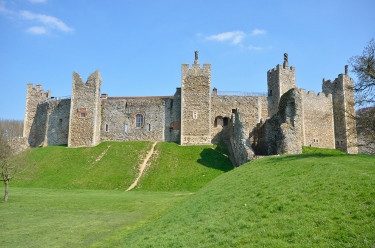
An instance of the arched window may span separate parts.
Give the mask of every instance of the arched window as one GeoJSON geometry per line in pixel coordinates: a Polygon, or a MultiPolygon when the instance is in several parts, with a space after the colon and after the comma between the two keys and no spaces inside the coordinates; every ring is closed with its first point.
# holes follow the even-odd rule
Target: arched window
{"type": "Polygon", "coordinates": [[[137,114],[136,117],[136,127],[143,127],[143,115],[141,114],[137,114]]]}

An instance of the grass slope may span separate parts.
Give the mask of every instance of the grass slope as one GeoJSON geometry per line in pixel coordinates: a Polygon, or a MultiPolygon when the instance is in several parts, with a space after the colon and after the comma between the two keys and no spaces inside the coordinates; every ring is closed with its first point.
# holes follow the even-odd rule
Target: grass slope
{"type": "Polygon", "coordinates": [[[32,149],[25,154],[23,154],[29,161],[30,166],[25,170],[11,182],[11,186],[24,187],[78,189],[125,189],[131,185],[135,179],[139,170],[139,164],[142,163],[147,153],[151,148],[153,142],[141,141],[135,141],[131,142],[104,142],[94,147],[72,148],[67,148],[63,146],[51,146],[42,148],[32,149]]]}
{"type": "Polygon", "coordinates": [[[152,158],[151,165],[148,169],[138,185],[137,189],[156,191],[196,191],[213,179],[223,173],[233,169],[233,165],[228,157],[228,151],[224,144],[209,146],[180,146],[175,143],[167,143],[163,142],[157,144],[155,148],[155,154],[157,155],[152,158]]]}
{"type": "MultiPolygon", "coordinates": [[[[359,155],[347,155],[328,150],[303,148],[306,154],[264,158],[244,165],[213,180],[181,205],[158,220],[138,230],[130,235],[123,234],[121,247],[287,247],[371,247],[375,245],[375,157],[359,155]]],[[[109,247],[114,246],[109,239],[104,246],[109,247]]]]}

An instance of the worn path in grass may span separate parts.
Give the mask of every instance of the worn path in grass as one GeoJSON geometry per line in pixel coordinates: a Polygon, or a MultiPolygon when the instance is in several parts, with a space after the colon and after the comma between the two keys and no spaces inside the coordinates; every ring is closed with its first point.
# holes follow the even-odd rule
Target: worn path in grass
{"type": "Polygon", "coordinates": [[[154,142],[153,146],[152,147],[148,153],[142,164],[140,166],[140,170],[138,175],[136,179],[133,183],[126,191],[129,191],[134,188],[137,184],[143,173],[144,169],[145,169],[150,158],[154,152],[155,145],[159,142],[154,142]]]}

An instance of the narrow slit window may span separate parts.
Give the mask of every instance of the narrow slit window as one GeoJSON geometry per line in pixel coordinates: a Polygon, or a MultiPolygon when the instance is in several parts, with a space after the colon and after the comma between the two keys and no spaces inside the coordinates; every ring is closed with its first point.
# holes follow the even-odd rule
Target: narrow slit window
{"type": "Polygon", "coordinates": [[[125,124],[125,132],[128,133],[128,124],[125,124]]]}
{"type": "Polygon", "coordinates": [[[105,131],[108,132],[109,131],[109,127],[107,123],[105,126],[105,131]]]}

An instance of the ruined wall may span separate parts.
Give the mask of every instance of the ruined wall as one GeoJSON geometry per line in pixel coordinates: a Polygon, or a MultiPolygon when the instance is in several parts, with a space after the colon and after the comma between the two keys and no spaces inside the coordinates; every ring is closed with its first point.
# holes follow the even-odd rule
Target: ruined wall
{"type": "Polygon", "coordinates": [[[245,163],[251,160],[255,155],[250,143],[249,136],[249,125],[242,119],[243,115],[239,113],[239,109],[236,109],[231,116],[229,127],[230,139],[229,137],[231,147],[237,166],[245,163]]]}
{"type": "Polygon", "coordinates": [[[266,119],[268,115],[267,110],[267,97],[243,96],[233,96],[215,95],[211,95],[211,132],[212,142],[215,143],[219,142],[221,140],[226,138],[228,122],[224,121],[224,117],[230,120],[233,110],[237,109],[241,113],[241,117],[243,122],[247,129],[252,130],[261,119],[266,119]]]}
{"type": "Polygon", "coordinates": [[[98,144],[100,140],[101,109],[100,104],[100,95],[101,77],[98,70],[90,75],[86,83],[84,83],[78,74],[74,72],[73,77],[71,102],[70,117],[70,125],[68,143],[68,147],[89,146],[93,146],[98,144]]]}
{"type": "Polygon", "coordinates": [[[291,66],[289,69],[288,60],[288,55],[284,53],[284,61],[283,65],[279,64],[274,68],[268,71],[267,74],[268,98],[268,113],[270,118],[277,113],[278,109],[279,103],[281,96],[289,90],[296,87],[295,72],[295,67],[291,66]]]}
{"type": "Polygon", "coordinates": [[[327,94],[332,94],[333,104],[334,125],[335,141],[335,148],[347,152],[354,154],[358,153],[357,142],[356,124],[354,119],[349,116],[355,116],[354,103],[354,92],[350,89],[353,85],[353,80],[348,75],[346,65],[345,70],[345,74],[339,74],[337,78],[333,81],[323,79],[322,87],[322,91],[327,94]]]}
{"type": "Polygon", "coordinates": [[[303,134],[302,93],[301,89],[295,88],[285,93],[280,99],[279,110],[275,115],[268,119],[263,123],[258,124],[251,134],[252,145],[257,155],[293,154],[299,154],[302,152],[303,138],[303,134]]]}
{"type": "Polygon", "coordinates": [[[177,88],[175,93],[173,97],[173,99],[167,99],[165,102],[165,123],[164,140],[168,142],[180,142],[180,138],[181,132],[180,134],[181,126],[181,88],[177,88]]]}
{"type": "Polygon", "coordinates": [[[30,129],[28,138],[30,146],[34,147],[52,145],[67,144],[68,142],[69,125],[70,103],[70,99],[63,99],[61,100],[55,99],[51,100],[46,100],[45,102],[38,104],[36,114],[30,129]]]}
{"type": "Polygon", "coordinates": [[[25,113],[24,120],[23,137],[29,138],[28,139],[31,147],[32,146],[37,142],[34,139],[36,126],[35,120],[36,116],[38,117],[40,113],[40,109],[39,104],[40,104],[50,98],[51,94],[50,91],[46,91],[42,90],[42,85],[38,84],[34,87],[30,82],[27,86],[26,101],[25,113]]]}
{"type": "Polygon", "coordinates": [[[28,141],[27,137],[14,137],[10,139],[9,138],[8,143],[11,149],[11,156],[16,155],[26,150],[30,147],[28,141]]]}
{"type": "Polygon", "coordinates": [[[210,91],[211,83],[211,68],[210,64],[204,64],[202,69],[199,65],[197,59],[190,69],[188,64],[182,64],[182,76],[181,99],[181,136],[180,145],[186,145],[211,144],[211,95],[210,91]]]}
{"type": "Polygon", "coordinates": [[[303,124],[304,138],[303,142],[304,146],[308,146],[324,148],[335,148],[334,128],[333,119],[333,111],[332,94],[325,95],[324,93],[320,93],[319,92],[317,96],[313,91],[309,91],[306,95],[306,90],[302,90],[303,104],[303,124]]]}
{"type": "Polygon", "coordinates": [[[165,124],[165,115],[166,105],[170,104],[172,97],[121,97],[117,98],[112,98],[102,99],[101,137],[101,141],[114,140],[128,141],[129,140],[147,140],[164,141],[165,124]],[[137,127],[137,115],[141,115],[141,122],[137,127]]]}

